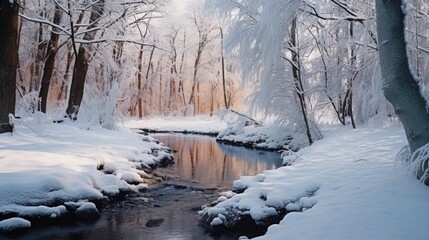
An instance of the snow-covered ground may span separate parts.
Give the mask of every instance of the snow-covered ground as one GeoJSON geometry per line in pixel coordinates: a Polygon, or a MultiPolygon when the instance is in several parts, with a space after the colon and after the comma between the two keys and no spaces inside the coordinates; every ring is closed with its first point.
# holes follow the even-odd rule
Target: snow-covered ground
{"type": "Polygon", "coordinates": [[[170,156],[161,145],[156,143],[149,137],[134,133],[127,129],[112,131],[97,127],[86,129],[70,123],[56,124],[50,123],[33,125],[27,122],[27,126],[18,123],[14,134],[8,133],[0,134],[0,221],[0,231],[10,230],[15,228],[30,227],[28,220],[40,218],[57,219],[72,210],[76,215],[92,210],[96,210],[95,205],[86,201],[99,201],[116,196],[121,192],[145,190],[151,176],[142,170],[159,163],[163,158],[170,156]]]}
{"type": "Polygon", "coordinates": [[[354,130],[345,127],[331,128],[323,130],[324,138],[298,152],[299,158],[290,166],[264,172],[256,176],[246,176],[234,182],[234,187],[247,190],[240,194],[229,192],[222,194],[228,197],[220,197],[216,206],[205,209],[201,212],[211,215],[210,221],[212,225],[228,224],[228,217],[224,213],[232,211],[239,214],[249,214],[257,221],[275,214],[278,209],[284,208],[289,212],[279,224],[271,226],[266,234],[258,239],[286,239],[290,240],[339,239],[372,239],[377,240],[408,239],[419,240],[428,239],[429,229],[429,188],[418,181],[402,163],[395,164],[396,153],[407,143],[401,126],[382,129],[362,127],[354,130]]]}
{"type": "MultiPolygon", "coordinates": [[[[402,163],[395,163],[396,154],[406,143],[403,129],[399,126],[384,128],[360,127],[354,130],[347,126],[331,126],[322,128],[323,138],[309,147],[303,148],[297,153],[299,157],[289,166],[267,171],[256,176],[246,176],[234,182],[235,189],[244,189],[242,193],[225,192],[218,200],[219,204],[201,211],[211,215],[211,224],[216,225],[227,222],[226,212],[231,210],[241,214],[248,214],[256,220],[261,220],[283,207],[289,212],[279,224],[271,226],[266,234],[258,239],[274,239],[303,240],[372,239],[376,240],[407,239],[420,240],[427,239],[429,232],[429,189],[416,179],[402,163]]],[[[145,187],[144,180],[146,174],[135,166],[157,160],[149,153],[160,146],[152,142],[143,142],[142,137],[125,130],[111,131],[95,127],[89,130],[69,124],[46,124],[36,128],[37,134],[25,126],[18,126],[14,135],[0,134],[0,214],[7,212],[17,213],[12,217],[0,222],[0,230],[29,227],[28,216],[47,216],[55,218],[71,208],[80,209],[93,209],[94,205],[86,204],[86,200],[103,198],[124,189],[137,191],[145,187]],[[103,171],[115,173],[106,175],[103,171]]],[[[215,118],[200,117],[189,119],[175,117],[127,121],[124,126],[138,128],[143,127],[163,130],[220,131],[226,128],[226,124],[215,118]]]]}
{"type": "Polygon", "coordinates": [[[131,128],[144,128],[153,130],[168,131],[176,132],[185,131],[189,132],[210,133],[217,133],[225,129],[227,126],[226,122],[222,121],[219,117],[199,116],[193,117],[155,117],[145,118],[140,120],[138,119],[130,120],[125,122],[125,126],[131,128]]]}

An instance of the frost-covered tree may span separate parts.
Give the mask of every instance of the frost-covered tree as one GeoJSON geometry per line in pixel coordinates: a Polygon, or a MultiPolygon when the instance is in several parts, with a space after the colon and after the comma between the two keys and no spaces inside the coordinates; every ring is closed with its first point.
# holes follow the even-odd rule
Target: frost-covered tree
{"type": "Polygon", "coordinates": [[[378,52],[374,17],[375,13],[374,3],[364,1],[320,1],[312,0],[290,1],[234,0],[208,1],[208,7],[217,10],[230,27],[226,29],[227,35],[226,41],[229,52],[238,55],[241,71],[246,82],[257,86],[251,98],[252,110],[268,116],[275,116],[291,133],[296,139],[300,138],[301,144],[308,144],[320,137],[317,127],[317,119],[340,122],[345,125],[350,124],[354,127],[365,122],[381,123],[394,114],[390,105],[382,94],[378,61],[378,52]]]}
{"type": "MultiPolygon", "coordinates": [[[[76,117],[82,101],[84,92],[84,87],[88,69],[91,54],[92,44],[90,43],[82,43],[79,48],[75,61],[75,62],[68,103],[66,114],[71,117],[76,117]]],[[[92,9],[87,29],[82,40],[90,42],[94,40],[96,36],[98,30],[98,26],[101,18],[104,12],[105,5],[105,1],[101,0],[93,3],[92,9]]]]}
{"type": "Polygon", "coordinates": [[[425,183],[429,186],[429,178],[427,178],[427,173],[429,157],[428,153],[429,133],[429,114],[426,100],[422,95],[419,86],[419,81],[410,69],[406,49],[404,17],[404,13],[407,9],[401,0],[376,0],[377,20],[377,26],[379,43],[381,71],[383,76],[384,93],[389,101],[393,104],[395,111],[402,123],[405,130],[411,153],[414,153],[412,161],[420,161],[417,173],[418,178],[424,178],[425,183]]]}
{"type": "Polygon", "coordinates": [[[298,132],[307,136],[307,140],[310,144],[314,141],[313,130],[313,125],[307,110],[306,96],[307,86],[303,77],[302,53],[298,36],[302,30],[297,17],[303,5],[303,1],[212,1],[213,6],[220,10],[222,14],[231,20],[231,26],[228,30],[227,46],[229,50],[237,52],[241,63],[243,78],[249,83],[256,83],[258,86],[251,98],[253,110],[257,111],[261,110],[267,115],[278,115],[282,122],[289,125],[298,132]]]}

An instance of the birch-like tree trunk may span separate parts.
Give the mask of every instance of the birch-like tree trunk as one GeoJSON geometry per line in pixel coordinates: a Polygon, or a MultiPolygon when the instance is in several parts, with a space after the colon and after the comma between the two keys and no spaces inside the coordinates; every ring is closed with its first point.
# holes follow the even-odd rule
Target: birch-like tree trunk
{"type": "Polygon", "coordinates": [[[1,0],[0,3],[0,133],[9,132],[13,132],[13,126],[9,124],[9,119],[8,114],[15,114],[16,88],[16,77],[18,62],[18,9],[19,9],[18,5],[14,0],[12,3],[8,0],[1,0]]]}
{"type": "MultiPolygon", "coordinates": [[[[396,112],[404,127],[410,149],[412,153],[421,147],[429,143],[429,115],[425,100],[422,96],[417,82],[413,77],[409,67],[406,50],[404,18],[404,14],[402,10],[402,0],[376,0],[377,24],[381,71],[383,79],[383,87],[384,93],[388,101],[392,103],[396,112]]],[[[425,169],[421,169],[416,176],[421,178],[425,169]]],[[[429,186],[429,181],[424,182],[429,186]]],[[[427,169],[427,159],[425,165],[427,169]]]]}

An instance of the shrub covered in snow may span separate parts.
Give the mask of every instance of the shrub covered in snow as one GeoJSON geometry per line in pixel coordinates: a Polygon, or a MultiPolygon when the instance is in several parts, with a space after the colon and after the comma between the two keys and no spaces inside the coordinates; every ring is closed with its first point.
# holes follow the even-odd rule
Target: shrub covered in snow
{"type": "MultiPolygon", "coordinates": [[[[227,128],[220,132],[217,137],[218,141],[252,148],[274,150],[281,150],[288,149],[296,151],[305,146],[309,145],[305,129],[302,129],[297,125],[287,122],[283,122],[279,120],[273,122],[269,124],[263,124],[243,114],[232,110],[222,112],[222,119],[228,123],[227,128]]],[[[323,138],[317,127],[312,125],[312,130],[313,140],[317,140],[323,138]]]]}

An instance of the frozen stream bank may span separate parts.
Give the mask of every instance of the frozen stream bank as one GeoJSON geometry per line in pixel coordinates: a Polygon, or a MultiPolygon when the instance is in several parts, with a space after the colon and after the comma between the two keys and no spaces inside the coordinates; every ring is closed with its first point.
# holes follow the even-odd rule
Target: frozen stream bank
{"type": "Polygon", "coordinates": [[[102,213],[100,219],[92,223],[77,222],[51,226],[37,226],[30,232],[13,237],[17,239],[212,239],[223,239],[236,238],[236,236],[223,236],[216,238],[207,235],[202,227],[198,226],[199,218],[197,213],[201,206],[217,198],[219,192],[230,188],[233,181],[237,179],[242,175],[254,175],[268,169],[280,167],[282,162],[278,153],[259,151],[219,144],[212,138],[199,136],[159,134],[154,137],[176,151],[175,156],[175,164],[164,169],[158,169],[157,171],[168,176],[167,180],[143,193],[129,197],[125,200],[101,209],[102,213]]]}

